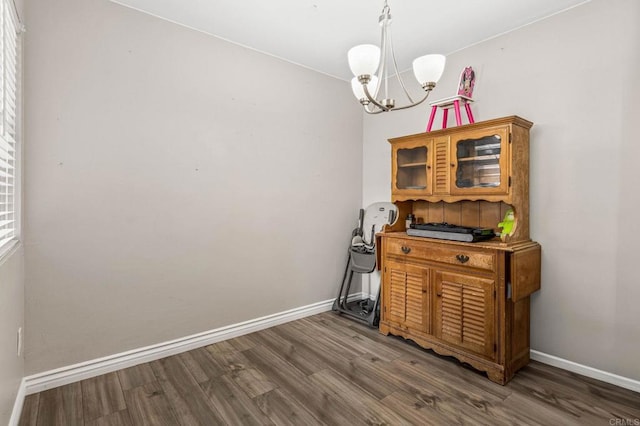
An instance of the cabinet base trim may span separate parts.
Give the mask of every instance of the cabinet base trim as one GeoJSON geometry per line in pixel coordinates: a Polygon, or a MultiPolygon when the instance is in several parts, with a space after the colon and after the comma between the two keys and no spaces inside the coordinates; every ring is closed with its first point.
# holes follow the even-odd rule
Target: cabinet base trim
{"type": "Polygon", "coordinates": [[[556,367],[611,384],[640,393],[640,380],[637,380],[625,377],[577,363],[535,350],[530,350],[530,359],[556,367]]]}
{"type": "Polygon", "coordinates": [[[432,350],[438,354],[444,356],[450,356],[470,365],[474,368],[480,371],[486,372],[490,380],[503,385],[511,379],[515,371],[510,372],[505,370],[505,367],[492,361],[476,356],[450,345],[435,338],[428,337],[406,330],[401,329],[381,321],[379,330],[382,334],[386,335],[390,334],[403,337],[408,340],[412,340],[422,348],[432,350]]]}

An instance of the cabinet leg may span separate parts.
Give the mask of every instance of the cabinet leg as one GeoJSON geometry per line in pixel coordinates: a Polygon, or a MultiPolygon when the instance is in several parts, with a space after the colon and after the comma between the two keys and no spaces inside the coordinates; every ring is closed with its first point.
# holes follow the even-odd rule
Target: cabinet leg
{"type": "Polygon", "coordinates": [[[384,335],[389,335],[390,331],[389,327],[381,322],[380,324],[379,322],[379,332],[384,335]]]}
{"type": "Polygon", "coordinates": [[[497,371],[488,371],[487,373],[488,377],[491,381],[501,385],[505,384],[507,380],[506,379],[505,372],[497,371]]]}

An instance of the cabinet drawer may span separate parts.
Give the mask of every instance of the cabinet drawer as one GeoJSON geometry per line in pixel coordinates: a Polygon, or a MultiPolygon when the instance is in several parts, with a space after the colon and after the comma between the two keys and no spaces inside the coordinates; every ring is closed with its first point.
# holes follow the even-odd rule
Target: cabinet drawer
{"type": "Polygon", "coordinates": [[[496,254],[492,251],[484,251],[470,250],[466,246],[452,247],[446,247],[436,244],[431,244],[413,240],[389,239],[386,246],[386,253],[390,255],[428,260],[447,264],[464,266],[491,271],[496,271],[496,254]]]}
{"type": "Polygon", "coordinates": [[[469,267],[487,270],[490,271],[495,271],[496,267],[496,254],[492,252],[481,252],[467,249],[466,247],[462,247],[451,248],[436,246],[436,245],[427,247],[426,251],[428,259],[439,262],[456,265],[463,265],[469,267]]]}
{"type": "Polygon", "coordinates": [[[391,255],[412,257],[425,259],[427,252],[424,245],[419,242],[408,240],[388,239],[386,247],[386,253],[391,255]]]}

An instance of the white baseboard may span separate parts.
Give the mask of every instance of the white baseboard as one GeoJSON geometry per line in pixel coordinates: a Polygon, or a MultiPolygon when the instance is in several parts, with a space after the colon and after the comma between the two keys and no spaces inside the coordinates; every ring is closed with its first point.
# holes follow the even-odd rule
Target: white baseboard
{"type": "MultiPolygon", "coordinates": [[[[334,300],[331,299],[259,318],[227,326],[169,341],[116,354],[24,377],[26,395],[32,394],[71,383],[163,358],[257,331],[302,318],[331,310],[334,300]]],[[[363,294],[357,293],[349,296],[350,301],[362,298],[363,294]]]]}
{"type": "Polygon", "coordinates": [[[23,378],[18,389],[11,416],[8,425],[11,426],[17,426],[19,422],[26,394],[26,382],[25,378],[23,378]]]}
{"type": "Polygon", "coordinates": [[[640,381],[621,376],[580,364],[535,350],[530,350],[530,358],[533,360],[579,374],[637,392],[640,392],[640,381]]]}

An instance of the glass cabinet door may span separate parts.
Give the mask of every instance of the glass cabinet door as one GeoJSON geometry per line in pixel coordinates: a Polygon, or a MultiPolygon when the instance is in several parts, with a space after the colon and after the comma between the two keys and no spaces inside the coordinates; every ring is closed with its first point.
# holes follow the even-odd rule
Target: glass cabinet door
{"type": "Polygon", "coordinates": [[[467,137],[463,135],[452,143],[452,156],[454,160],[451,179],[452,185],[452,193],[506,193],[508,189],[508,173],[507,169],[508,147],[508,133],[506,129],[494,129],[494,131],[483,135],[474,134],[467,137]]]}
{"type": "Polygon", "coordinates": [[[419,145],[414,144],[410,145],[399,146],[393,150],[392,155],[394,179],[393,180],[393,191],[407,194],[412,193],[416,193],[423,194],[430,193],[430,167],[429,160],[431,143],[423,143],[419,145]]]}

